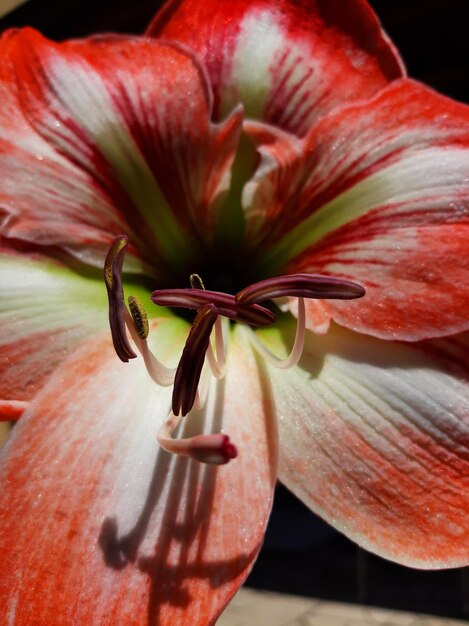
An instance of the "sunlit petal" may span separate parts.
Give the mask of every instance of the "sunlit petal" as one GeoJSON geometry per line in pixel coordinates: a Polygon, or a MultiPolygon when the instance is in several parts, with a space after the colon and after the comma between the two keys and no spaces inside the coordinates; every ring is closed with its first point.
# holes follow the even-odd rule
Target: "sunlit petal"
{"type": "Polygon", "coordinates": [[[47,378],[55,368],[79,343],[92,334],[107,327],[107,305],[102,283],[99,276],[87,278],[40,254],[21,252],[2,247],[0,255],[0,419],[15,419],[21,414],[26,404],[41,388],[47,378]]]}
{"type": "MultiPolygon", "coordinates": [[[[2,450],[0,509],[3,518],[0,528],[0,564],[1,620],[11,626],[39,622],[57,626],[69,623],[136,626],[145,623],[164,626],[186,623],[196,626],[211,625],[246,576],[261,545],[276,475],[276,435],[269,395],[257,372],[254,357],[242,338],[233,338],[225,381],[212,384],[206,408],[186,418],[183,435],[224,430],[238,446],[237,460],[222,467],[208,466],[163,452],[156,443],[156,432],[170,409],[171,391],[153,386],[139,360],[124,365],[116,358],[109,338],[92,341],[61,366],[18,424],[8,446],[2,450]]],[[[161,350],[174,359],[182,346],[187,326],[180,321],[162,320],[151,327],[161,350]]]]}
{"type": "Polygon", "coordinates": [[[8,217],[5,234],[29,240],[75,249],[101,248],[101,254],[111,243],[109,233],[126,232],[133,243],[129,260],[137,247],[147,264],[158,267],[158,259],[177,263],[196,250],[196,237],[202,234],[209,239],[216,222],[217,202],[229,186],[230,170],[240,130],[240,109],[224,123],[211,124],[211,95],[203,69],[191,54],[177,47],[142,38],[109,37],[57,44],[49,41],[30,29],[4,35],[3,43],[9,63],[5,63],[5,81],[17,83],[17,97],[26,133],[48,142],[47,152],[25,153],[22,145],[4,144],[3,168],[14,174],[7,187],[3,203],[8,217]],[[22,188],[25,170],[30,172],[26,189],[22,188]]]}
{"type": "Polygon", "coordinates": [[[282,372],[269,368],[279,422],[280,452],[280,479],[314,511],[365,548],[382,556],[413,567],[434,568],[463,566],[469,564],[469,539],[467,521],[469,513],[469,416],[468,369],[469,339],[467,335],[408,345],[378,340],[335,327],[324,338],[309,334],[303,358],[296,368],[282,372]]]}
{"type": "Polygon", "coordinates": [[[404,74],[403,65],[396,51],[380,27],[379,22],[365,1],[309,0],[301,3],[290,0],[231,0],[227,3],[216,0],[174,0],[164,6],[147,32],[186,43],[195,50],[207,67],[215,93],[215,112],[219,115],[229,111],[239,100],[243,103],[248,117],[260,119],[299,134],[304,134],[315,119],[343,102],[370,97],[391,80],[404,74]]]}
{"type": "Polygon", "coordinates": [[[280,265],[283,271],[323,273],[355,280],[366,288],[367,296],[352,303],[328,303],[327,308],[336,321],[355,330],[386,338],[417,339],[460,332],[468,328],[469,293],[465,285],[469,284],[469,131],[469,107],[454,102],[414,82],[405,80],[393,84],[373,100],[336,111],[317,124],[304,140],[252,123],[246,125],[263,158],[255,178],[245,189],[246,215],[251,222],[250,231],[256,246],[262,245],[264,253],[258,262],[265,268],[280,265]]]}

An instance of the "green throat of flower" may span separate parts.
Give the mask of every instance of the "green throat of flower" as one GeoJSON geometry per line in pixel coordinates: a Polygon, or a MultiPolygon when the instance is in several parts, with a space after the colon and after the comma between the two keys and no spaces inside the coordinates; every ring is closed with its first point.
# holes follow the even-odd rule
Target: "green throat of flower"
{"type": "Polygon", "coordinates": [[[191,288],[158,289],[152,293],[151,299],[155,305],[197,311],[190,330],[177,367],[169,368],[159,361],[148,346],[149,325],[146,311],[138,298],[130,295],[127,306],[124,299],[122,271],[128,239],[126,235],[118,235],[112,244],[105,260],[104,276],[109,302],[109,320],[113,344],[117,355],[124,363],[137,357],[127,334],[142,357],[149,375],[157,385],[173,387],[171,412],[158,433],[158,442],[168,452],[188,456],[205,463],[224,464],[237,455],[236,447],[225,434],[203,434],[184,439],[176,439],[171,436],[182,419],[192,410],[204,406],[208,391],[208,379],[201,374],[206,361],[212,375],[219,379],[224,378],[226,366],[226,344],[224,319],[247,325],[254,348],[274,366],[284,369],[297,365],[303,351],[305,332],[305,298],[322,299],[355,299],[365,295],[365,288],[353,282],[334,277],[300,273],[269,278],[247,286],[235,294],[206,290],[200,276],[191,274],[191,288]],[[265,304],[274,299],[283,297],[298,298],[298,318],[295,339],[289,357],[280,360],[266,348],[253,331],[251,327],[267,327],[276,323],[276,316],[265,304]]]}

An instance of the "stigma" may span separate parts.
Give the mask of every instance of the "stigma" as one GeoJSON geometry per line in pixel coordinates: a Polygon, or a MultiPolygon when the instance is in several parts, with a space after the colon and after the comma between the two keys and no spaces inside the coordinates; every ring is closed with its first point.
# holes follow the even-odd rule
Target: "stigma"
{"type": "Polygon", "coordinates": [[[306,329],[304,298],[327,299],[353,299],[365,296],[365,289],[357,283],[337,277],[301,273],[273,277],[250,285],[235,294],[206,290],[202,280],[196,273],[190,276],[191,288],[159,289],[151,293],[151,300],[155,305],[194,310],[195,315],[177,367],[169,368],[159,361],[148,346],[149,325],[146,310],[138,298],[131,295],[125,305],[122,276],[125,251],[129,241],[126,235],[119,235],[113,242],[106,257],[104,268],[104,276],[109,302],[109,321],[114,348],[118,357],[124,362],[137,358],[134,346],[142,358],[150,377],[157,385],[173,387],[170,413],[158,432],[157,441],[168,452],[189,457],[199,462],[220,465],[225,464],[238,456],[237,448],[225,433],[201,434],[186,438],[174,438],[173,434],[183,418],[205,405],[211,375],[218,379],[224,378],[226,366],[226,329],[230,321],[244,324],[247,328],[251,344],[260,355],[275,367],[284,369],[296,366],[303,352],[306,329]],[[264,303],[283,297],[298,298],[298,312],[296,334],[290,354],[286,359],[281,359],[269,351],[259,339],[253,328],[273,326],[277,317],[264,303]]]}

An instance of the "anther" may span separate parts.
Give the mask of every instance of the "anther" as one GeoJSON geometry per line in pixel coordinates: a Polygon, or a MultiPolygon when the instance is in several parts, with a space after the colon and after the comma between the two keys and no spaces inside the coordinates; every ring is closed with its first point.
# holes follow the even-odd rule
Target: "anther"
{"type": "Polygon", "coordinates": [[[190,411],[194,404],[201,373],[213,326],[217,318],[218,312],[216,307],[212,304],[205,304],[198,312],[192,325],[175,374],[172,401],[172,409],[174,414],[184,416],[190,411]]]}
{"type": "Polygon", "coordinates": [[[164,386],[168,386],[173,384],[176,369],[167,367],[153,354],[148,345],[146,338],[142,338],[139,334],[134,319],[126,308],[124,314],[126,324],[130,334],[138,350],[143,358],[147,371],[151,379],[157,384],[164,386]]]}
{"type": "Polygon", "coordinates": [[[138,298],[130,296],[128,300],[130,312],[125,305],[122,281],[122,269],[128,238],[124,235],[119,235],[114,241],[105,260],[104,275],[109,301],[109,318],[113,343],[117,354],[122,361],[126,362],[137,356],[131,347],[126,332],[127,328],[138,350],[143,357],[149,375],[156,383],[167,386],[173,383],[175,369],[164,366],[152,353],[147,343],[149,327],[146,311],[138,298]]]}
{"type": "Polygon", "coordinates": [[[149,332],[149,328],[148,317],[146,312],[139,298],[134,296],[129,296],[128,300],[129,310],[138,335],[142,339],[147,339],[149,332]]]}
{"type": "Polygon", "coordinates": [[[107,254],[104,266],[104,278],[108,295],[109,307],[109,320],[113,344],[118,357],[124,362],[128,362],[129,359],[136,358],[136,354],[131,347],[126,334],[125,315],[126,310],[122,282],[122,271],[125,254],[125,249],[128,243],[128,238],[124,235],[119,235],[114,240],[107,254]]]}
{"type": "Polygon", "coordinates": [[[195,273],[190,275],[190,283],[192,288],[194,289],[198,289],[205,290],[205,287],[203,282],[201,278],[198,274],[195,273]]]}
{"type": "Polygon", "coordinates": [[[192,309],[199,309],[207,304],[212,304],[216,306],[218,313],[233,320],[245,323],[254,326],[268,326],[274,323],[276,319],[275,315],[267,308],[255,304],[241,305],[236,302],[234,296],[226,293],[197,289],[167,289],[154,291],[151,296],[152,301],[158,305],[163,306],[168,306],[192,309]]]}
{"type": "Polygon", "coordinates": [[[305,309],[304,298],[327,299],[352,299],[359,298],[365,295],[365,289],[360,285],[351,281],[333,277],[300,273],[263,280],[247,287],[236,294],[235,301],[242,306],[281,297],[298,297],[298,315],[295,339],[290,355],[285,359],[280,359],[265,346],[251,329],[247,329],[250,335],[251,341],[256,350],[273,365],[278,368],[285,369],[292,367],[298,363],[303,350],[305,338],[305,309]]]}
{"type": "Polygon", "coordinates": [[[318,299],[355,299],[365,296],[365,289],[360,285],[351,281],[334,277],[302,273],[281,276],[264,280],[246,287],[235,295],[235,301],[241,305],[245,305],[262,302],[275,298],[289,296],[318,299]]]}

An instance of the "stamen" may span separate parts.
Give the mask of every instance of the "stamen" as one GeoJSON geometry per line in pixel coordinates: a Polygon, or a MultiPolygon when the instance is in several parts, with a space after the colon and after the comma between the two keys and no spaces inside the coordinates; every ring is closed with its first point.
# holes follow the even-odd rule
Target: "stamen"
{"type": "Polygon", "coordinates": [[[237,456],[237,449],[235,445],[231,443],[229,436],[221,433],[204,435],[204,434],[182,439],[173,439],[171,435],[180,422],[182,415],[176,416],[172,412],[160,429],[157,438],[159,444],[168,452],[190,457],[202,463],[221,465],[219,464],[225,464],[237,456]]]}
{"type": "MultiPolygon", "coordinates": [[[[219,353],[217,351],[217,358],[215,355],[210,342],[209,342],[206,355],[211,370],[214,376],[219,379],[223,378],[224,374],[224,367],[219,364],[218,357],[219,353]]],[[[190,282],[192,289],[205,290],[205,286],[199,274],[194,273],[190,275],[190,282]]],[[[197,392],[196,404],[203,407],[204,401],[199,398],[199,392],[197,392]]],[[[220,317],[217,317],[216,328],[220,325],[220,317]]]]}
{"type": "Polygon", "coordinates": [[[289,296],[318,299],[353,299],[365,296],[365,290],[360,284],[347,280],[328,276],[300,273],[267,279],[251,285],[238,292],[235,297],[235,301],[241,305],[246,305],[261,302],[275,298],[289,296]]]}
{"type": "Polygon", "coordinates": [[[140,338],[144,340],[148,337],[149,332],[149,328],[148,317],[146,312],[139,298],[132,296],[128,296],[128,302],[129,308],[135,327],[140,338]]]}
{"type": "Polygon", "coordinates": [[[192,309],[199,309],[207,304],[212,304],[216,306],[219,315],[225,316],[235,321],[239,321],[254,326],[268,326],[274,323],[276,319],[275,315],[267,308],[255,304],[241,305],[236,302],[233,295],[213,291],[196,289],[166,289],[154,291],[151,296],[152,301],[158,305],[163,306],[168,306],[192,309]]]}
{"type": "Polygon", "coordinates": [[[173,384],[176,369],[165,367],[152,353],[148,346],[147,339],[149,331],[148,317],[142,304],[137,297],[131,296],[128,299],[130,314],[124,302],[124,296],[122,282],[122,268],[128,239],[126,235],[119,235],[114,241],[106,257],[104,268],[104,277],[107,289],[109,302],[109,316],[112,338],[115,350],[120,359],[125,362],[137,356],[131,347],[125,330],[126,326],[131,335],[134,342],[143,358],[150,377],[158,384],[165,386],[173,384]]]}
{"type": "Polygon", "coordinates": [[[124,316],[127,327],[138,350],[143,358],[148,373],[153,381],[157,384],[163,386],[169,386],[173,384],[176,370],[176,368],[169,368],[162,364],[152,352],[149,347],[146,339],[142,339],[139,335],[138,330],[135,325],[134,320],[125,308],[124,316]]]}
{"type": "Polygon", "coordinates": [[[137,356],[131,347],[125,329],[125,314],[127,311],[124,300],[124,296],[122,282],[122,271],[125,254],[125,249],[128,243],[128,238],[124,235],[119,235],[114,240],[106,257],[104,268],[104,278],[108,295],[109,307],[109,320],[113,345],[118,356],[123,362],[127,362],[131,359],[137,356]]]}
{"type": "Polygon", "coordinates": [[[176,369],[167,368],[152,354],[147,341],[149,326],[146,311],[138,298],[130,296],[128,300],[129,311],[125,305],[122,278],[123,263],[128,240],[125,235],[118,235],[112,244],[105,261],[104,275],[109,301],[109,318],[113,343],[119,358],[125,362],[136,356],[129,342],[126,326],[140,354],[152,379],[159,385],[174,385],[172,397],[172,411],[158,432],[158,443],[169,452],[184,455],[203,463],[224,464],[237,456],[237,450],[227,435],[219,433],[198,435],[182,439],[173,439],[172,434],[184,416],[194,408],[199,410],[205,404],[210,382],[210,368],[216,379],[225,376],[226,358],[225,331],[230,319],[251,326],[267,327],[274,323],[277,317],[268,309],[258,304],[267,300],[283,297],[298,297],[298,314],[295,338],[290,355],[285,359],[280,359],[266,347],[251,328],[247,328],[253,347],[275,367],[284,369],[297,365],[303,351],[305,338],[305,298],[332,299],[353,299],[365,296],[365,288],[354,282],[334,277],[302,273],[276,277],[250,285],[234,295],[206,290],[199,274],[190,275],[191,289],[169,289],[153,291],[151,298],[156,305],[193,309],[198,310],[176,369]],[[211,335],[215,325],[214,348],[211,342],[211,335]]]}
{"type": "Polygon", "coordinates": [[[172,400],[172,409],[174,414],[185,416],[193,407],[200,377],[210,339],[210,335],[218,314],[217,308],[212,304],[205,304],[198,312],[191,328],[176,371],[172,400]]]}
{"type": "Polygon", "coordinates": [[[192,288],[194,289],[198,289],[205,290],[205,287],[200,275],[196,274],[191,274],[190,277],[190,283],[192,288]]]}
{"type": "Polygon", "coordinates": [[[280,359],[269,350],[260,340],[251,328],[247,328],[252,345],[266,360],[274,366],[280,369],[287,369],[296,365],[300,359],[304,348],[305,332],[305,306],[303,298],[298,298],[298,315],[295,339],[290,355],[285,359],[280,359]]]}

